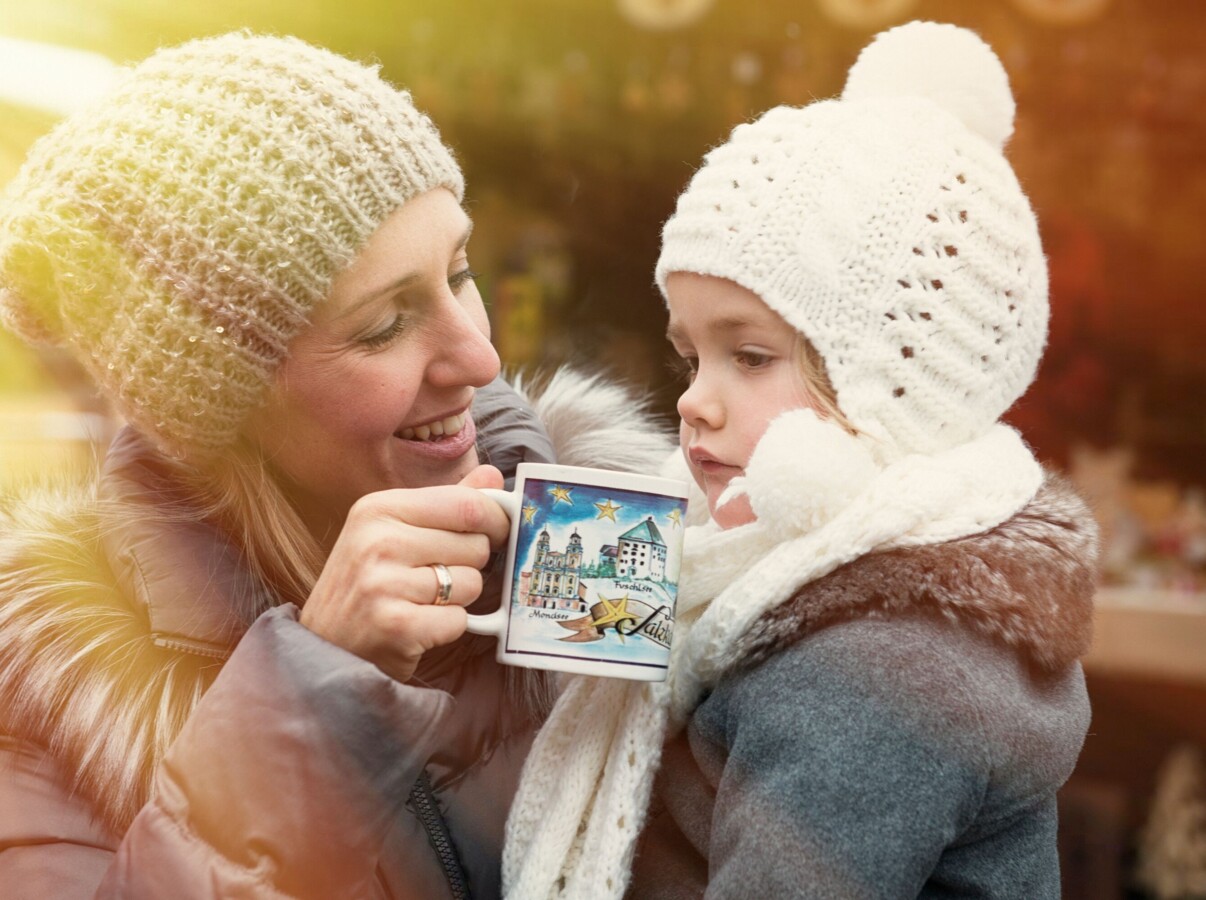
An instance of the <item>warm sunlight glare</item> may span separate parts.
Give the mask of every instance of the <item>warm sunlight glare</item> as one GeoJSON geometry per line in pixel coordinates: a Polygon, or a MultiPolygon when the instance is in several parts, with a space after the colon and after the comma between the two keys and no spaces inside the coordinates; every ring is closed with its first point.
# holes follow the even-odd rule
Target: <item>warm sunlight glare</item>
{"type": "Polygon", "coordinates": [[[117,66],[101,54],[48,44],[32,42],[0,36],[0,100],[59,114],[65,114],[105,90],[116,75],[117,66]]]}

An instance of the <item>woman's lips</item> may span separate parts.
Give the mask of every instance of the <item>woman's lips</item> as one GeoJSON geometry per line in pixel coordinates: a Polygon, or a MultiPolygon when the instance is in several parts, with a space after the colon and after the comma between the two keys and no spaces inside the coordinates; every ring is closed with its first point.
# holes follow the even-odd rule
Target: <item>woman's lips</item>
{"type": "Polygon", "coordinates": [[[468,411],[420,425],[403,429],[394,436],[406,442],[409,452],[422,454],[437,459],[455,460],[463,456],[473,448],[476,442],[476,426],[468,411]]]}
{"type": "Polygon", "coordinates": [[[457,414],[416,426],[405,428],[398,432],[398,436],[405,440],[416,440],[423,441],[446,436],[453,436],[460,432],[467,418],[466,412],[462,412],[457,414]]]}

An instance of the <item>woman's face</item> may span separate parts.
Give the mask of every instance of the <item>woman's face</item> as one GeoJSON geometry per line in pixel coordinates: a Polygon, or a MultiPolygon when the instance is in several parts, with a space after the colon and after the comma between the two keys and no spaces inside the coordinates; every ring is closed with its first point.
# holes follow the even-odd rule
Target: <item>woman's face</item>
{"type": "Polygon", "coordinates": [[[681,446],[695,481],[707,496],[710,514],[725,529],[753,521],[753,514],[744,496],[718,507],[717,500],[734,477],[742,475],[755,447],[773,418],[788,410],[815,407],[804,384],[798,358],[798,336],[794,329],[752,292],[728,280],[691,273],[672,273],[665,284],[670,314],[668,338],[688,369],[689,384],[678,401],[681,446]]]}
{"type": "Polygon", "coordinates": [[[311,325],[291,342],[289,356],[279,369],[266,406],[252,416],[245,432],[283,476],[286,489],[319,539],[333,539],[353,502],[371,491],[455,483],[477,465],[474,424],[468,412],[475,388],[489,383],[499,372],[501,362],[489,341],[489,322],[466,255],[471,222],[452,193],[440,187],[411,199],[386,219],[351,265],[335,279],[328,301],[313,312],[311,325]]]}

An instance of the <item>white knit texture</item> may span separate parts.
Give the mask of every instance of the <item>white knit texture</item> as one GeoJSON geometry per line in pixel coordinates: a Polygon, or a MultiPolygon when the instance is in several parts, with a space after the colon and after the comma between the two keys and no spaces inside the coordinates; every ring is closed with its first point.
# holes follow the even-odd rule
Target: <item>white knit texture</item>
{"type": "Polygon", "coordinates": [[[1034,213],[1000,147],[1012,128],[1013,103],[1001,63],[981,40],[963,29],[931,23],[913,23],[887,32],[861,54],[844,97],[799,108],[779,107],[735,129],[727,142],[708,153],[665,226],[656,278],[663,291],[669,272],[685,271],[726,278],[754,292],[812,342],[823,357],[841,410],[859,430],[876,438],[882,458],[944,449],[983,434],[1031,384],[1045,343],[1048,315],[1046,266],[1034,213]]]}
{"type": "MultiPolygon", "coordinates": [[[[740,639],[759,617],[794,594],[800,587],[869,552],[941,542],[986,531],[1013,515],[1035,496],[1042,478],[1040,467],[1015,431],[999,424],[978,439],[937,455],[912,455],[876,471],[849,501],[816,529],[809,529],[810,514],[784,512],[773,527],[761,521],[725,532],[710,522],[687,529],[669,679],[665,684],[645,684],[579,676],[571,678],[532,748],[508,821],[503,866],[505,895],[525,900],[619,898],[627,887],[635,841],[643,825],[664,736],[682,723],[721,674],[738,661],[740,639]],[[799,530],[782,530],[791,522],[801,523],[799,530]]],[[[752,498],[774,498],[787,509],[815,510],[809,479],[783,479],[816,421],[812,414],[788,413],[770,425],[747,468],[746,485],[752,498]]],[[[849,449],[833,442],[832,453],[843,454],[849,449]]],[[[838,465],[833,457],[816,463],[838,465]]]]}
{"type": "Polygon", "coordinates": [[[1002,148],[1012,133],[1016,108],[1005,69],[990,47],[973,32],[950,24],[915,22],[880,34],[862,52],[849,72],[841,98],[846,101],[884,97],[928,97],[998,148],[1002,148]],[[925,65],[915,65],[917,59],[925,59],[925,65]]]}
{"type": "Polygon", "coordinates": [[[1001,150],[1012,129],[1014,108],[1003,67],[987,45],[962,28],[914,22],[883,34],[864,51],[852,71],[844,97],[800,109],[776,108],[708,154],[665,227],[656,278],[664,293],[668,272],[687,271],[729,279],[755,293],[819,350],[853,434],[807,410],[791,411],[771,422],[744,469],[722,498],[747,493],[757,520],[726,532],[710,520],[687,528],[669,676],[661,686],[573,677],[533,746],[508,823],[503,872],[505,893],[519,899],[622,897],[665,736],[681,727],[706,691],[740,660],[750,627],[799,588],[868,553],[953,540],[992,529],[1020,510],[1037,493],[1043,473],[1019,435],[997,420],[1032,381],[1046,338],[1046,269],[1033,213],[1001,150]]]}
{"type": "Polygon", "coordinates": [[[231,441],[314,306],[327,296],[334,276],[349,263],[387,215],[411,197],[441,185],[462,197],[462,173],[430,121],[373,69],[294,39],[235,33],[159,51],[125,74],[107,96],[65,120],[36,143],[0,204],[0,311],[7,325],[27,338],[66,344],[127,418],[168,451],[220,449],[231,441]]]}

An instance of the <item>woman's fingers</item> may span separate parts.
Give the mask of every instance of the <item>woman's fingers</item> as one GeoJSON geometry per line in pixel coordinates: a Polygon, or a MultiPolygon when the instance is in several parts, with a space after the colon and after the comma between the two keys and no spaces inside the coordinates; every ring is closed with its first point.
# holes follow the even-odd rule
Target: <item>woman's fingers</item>
{"type": "Polygon", "coordinates": [[[444,583],[441,579],[439,566],[444,564],[433,564],[413,571],[414,576],[419,576],[424,585],[423,593],[418,597],[407,597],[412,602],[441,606],[446,605],[467,606],[477,599],[481,592],[483,584],[482,573],[476,567],[455,565],[442,566],[448,585],[447,598],[443,600],[441,588],[444,583]]]}
{"type": "Polygon", "coordinates": [[[349,514],[349,521],[378,518],[395,521],[411,527],[453,533],[485,535],[494,547],[506,542],[510,529],[510,522],[506,513],[498,503],[476,489],[462,485],[453,485],[414,489],[387,490],[368,495],[357,501],[349,514]]]}
{"type": "Polygon", "coordinates": [[[504,479],[501,471],[492,465],[485,464],[478,466],[467,474],[458,484],[474,488],[491,488],[500,489],[504,488],[504,479]]]}
{"type": "Polygon", "coordinates": [[[317,582],[301,613],[302,624],[339,646],[373,662],[399,680],[408,679],[424,652],[457,639],[467,627],[464,608],[477,599],[483,588],[482,568],[488,564],[492,547],[501,546],[509,533],[510,521],[500,505],[474,488],[501,484],[501,474],[491,467],[479,467],[459,485],[379,492],[362,498],[354,505],[317,582]]]}
{"type": "Polygon", "coordinates": [[[406,546],[389,547],[391,557],[401,563],[416,568],[440,563],[450,568],[455,567],[483,568],[489,563],[491,552],[489,540],[483,534],[457,534],[424,530],[416,530],[406,534],[406,546]]]}
{"type": "Polygon", "coordinates": [[[435,647],[451,643],[464,633],[467,614],[462,607],[452,605],[440,607],[410,603],[395,603],[376,608],[371,631],[376,639],[370,653],[361,654],[396,680],[405,681],[410,678],[423,654],[435,647]]]}
{"type": "Polygon", "coordinates": [[[489,536],[479,532],[459,532],[439,529],[402,521],[367,506],[350,515],[332,553],[332,559],[342,555],[353,566],[392,565],[417,568],[437,563],[480,568],[489,563],[491,543],[489,536]]]}

